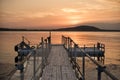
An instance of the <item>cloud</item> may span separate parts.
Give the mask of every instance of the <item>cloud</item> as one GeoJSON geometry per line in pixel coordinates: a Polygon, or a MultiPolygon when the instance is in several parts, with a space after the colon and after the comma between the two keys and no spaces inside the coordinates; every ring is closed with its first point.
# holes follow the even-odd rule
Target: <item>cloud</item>
{"type": "Polygon", "coordinates": [[[22,14],[21,15],[19,14],[18,16],[18,14],[14,12],[6,11],[2,12],[1,10],[0,15],[0,19],[1,17],[0,22],[1,23],[12,22],[16,22],[23,19],[24,18],[22,14]]]}
{"type": "Polygon", "coordinates": [[[61,0],[57,1],[53,0],[52,1],[48,0],[41,1],[39,0],[33,1],[35,0],[19,0],[21,1],[14,0],[8,1],[10,0],[2,0],[2,7],[0,13],[0,25],[2,22],[2,24],[15,26],[19,25],[18,26],[22,25],[21,26],[27,25],[32,26],[42,26],[57,25],[55,26],[64,25],[68,25],[71,23],[68,21],[72,21],[70,22],[74,24],[81,22],[100,21],[106,22],[104,21],[115,21],[115,20],[119,22],[120,18],[119,14],[120,12],[120,0],[76,0],[78,1],[70,0],[61,0]],[[29,1],[29,5],[28,3],[29,1]]]}
{"type": "Polygon", "coordinates": [[[34,13],[30,12],[17,12],[5,11],[1,11],[0,14],[1,19],[0,20],[2,23],[5,22],[18,22],[25,19],[30,19],[39,18],[43,18],[47,16],[54,16],[57,14],[50,12],[32,12],[34,13]]]}
{"type": "Polygon", "coordinates": [[[48,12],[37,12],[33,13],[30,13],[26,14],[26,17],[31,17],[36,18],[40,18],[48,16],[54,16],[55,14],[56,13],[48,12]]]}
{"type": "Polygon", "coordinates": [[[85,1],[80,1],[75,4],[78,5],[80,10],[109,10],[107,9],[112,10],[117,10],[115,9],[119,10],[118,9],[120,10],[120,0],[83,0],[85,1]]]}
{"type": "Polygon", "coordinates": [[[62,12],[73,13],[79,12],[79,10],[71,8],[64,8],[60,10],[64,11],[62,12]]]}

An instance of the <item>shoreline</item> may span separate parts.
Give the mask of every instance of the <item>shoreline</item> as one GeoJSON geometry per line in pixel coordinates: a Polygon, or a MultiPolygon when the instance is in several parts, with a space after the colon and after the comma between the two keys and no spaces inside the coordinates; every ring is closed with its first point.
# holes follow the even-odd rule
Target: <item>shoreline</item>
{"type": "Polygon", "coordinates": [[[0,29],[1,32],[4,31],[2,32],[7,31],[15,31],[13,32],[17,31],[20,32],[24,31],[28,32],[33,31],[40,32],[38,31],[42,32],[46,31],[49,32],[47,31],[56,32],[120,32],[120,30],[100,30],[96,31],[88,30],[82,30],[84,31],[80,30],[82,31],[76,30],[2,30],[0,29]]]}

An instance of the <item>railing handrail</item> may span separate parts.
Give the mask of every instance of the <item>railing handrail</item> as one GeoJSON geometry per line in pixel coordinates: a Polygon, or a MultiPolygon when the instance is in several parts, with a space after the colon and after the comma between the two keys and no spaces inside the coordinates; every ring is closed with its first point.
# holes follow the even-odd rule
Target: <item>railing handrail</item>
{"type": "MultiPolygon", "coordinates": [[[[39,44],[36,45],[36,48],[35,46],[31,47],[29,46],[33,45],[29,43],[31,42],[26,38],[23,36],[22,37],[22,41],[18,44],[15,46],[15,51],[19,53],[18,54],[17,59],[19,55],[19,57],[24,57],[24,58],[20,58],[23,60],[20,60],[14,63],[17,63],[15,64],[16,66],[14,70],[10,75],[8,79],[10,80],[17,70],[20,70],[20,75],[23,76],[22,78],[21,76],[21,80],[24,80],[24,70],[23,71],[24,67],[25,66],[23,66],[25,62],[29,60],[32,55],[34,60],[33,64],[34,62],[33,69],[33,76],[30,78],[34,80],[36,79],[37,72],[38,74],[39,69],[41,69],[40,72],[41,75],[43,71],[42,71],[44,67],[42,66],[46,65],[42,62],[41,61],[40,65],[36,66],[36,61],[35,63],[36,59],[36,56],[35,58],[36,52],[36,50],[39,48],[43,49],[42,50],[42,55],[44,51],[46,55],[47,56],[43,56],[43,55],[40,57],[47,57],[49,51],[46,51],[51,49],[47,49],[50,48],[51,44],[51,36],[50,36],[46,38],[44,40],[42,36],[42,39],[39,44]],[[23,54],[23,56],[22,56],[22,52],[24,54],[24,51],[26,54],[25,58],[23,54]],[[47,50],[45,50],[46,48],[47,50]]],[[[44,58],[43,58],[41,59],[46,59],[44,58]]]]}
{"type": "MultiPolygon", "coordinates": [[[[92,62],[98,66],[98,68],[101,68],[103,70],[100,72],[103,72],[107,75],[112,79],[114,80],[118,80],[116,77],[107,70],[106,71],[105,65],[103,65],[99,63],[95,60],[89,56],[90,55],[78,46],[76,47],[79,48],[82,52],[82,53],[88,57],[92,62]]],[[[104,49],[102,50],[105,51],[105,44],[100,43],[100,48],[103,48],[100,50],[104,49]]],[[[62,36],[63,40],[64,38],[68,39],[67,38],[71,40],[69,41],[72,41],[76,46],[76,43],[69,37],[62,36]]],[[[67,44],[67,43],[66,42],[66,44],[67,44]]]]}
{"type": "Polygon", "coordinates": [[[19,65],[21,64],[24,64],[30,57],[32,54],[32,52],[30,52],[24,59],[24,60],[18,63],[15,63],[19,65]]]}
{"type": "Polygon", "coordinates": [[[31,42],[24,36],[22,36],[22,40],[24,43],[25,39],[28,43],[30,45],[31,42]]]}

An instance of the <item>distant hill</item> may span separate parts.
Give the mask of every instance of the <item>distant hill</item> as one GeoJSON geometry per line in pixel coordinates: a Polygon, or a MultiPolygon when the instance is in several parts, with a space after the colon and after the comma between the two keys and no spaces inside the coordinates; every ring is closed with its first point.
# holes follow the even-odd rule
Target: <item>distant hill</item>
{"type": "Polygon", "coordinates": [[[66,28],[52,29],[16,29],[4,28],[0,28],[0,31],[107,31],[107,32],[111,31],[115,32],[114,31],[120,32],[120,30],[108,30],[100,29],[93,26],[83,25],[81,26],[79,26],[66,28]]]}
{"type": "MultiPolygon", "coordinates": [[[[83,25],[95,26],[96,27],[101,29],[110,30],[120,30],[120,22],[110,22],[112,23],[106,22],[98,22],[92,23],[93,22],[89,23],[83,23],[83,25]]],[[[82,24],[81,23],[81,25],[82,25],[82,24]]]]}
{"type": "Polygon", "coordinates": [[[26,31],[28,29],[17,29],[5,28],[0,28],[0,31],[26,31]]]}
{"type": "Polygon", "coordinates": [[[78,26],[74,27],[66,28],[54,29],[57,31],[101,31],[103,30],[92,26],[82,25],[84,26],[78,26]]]}

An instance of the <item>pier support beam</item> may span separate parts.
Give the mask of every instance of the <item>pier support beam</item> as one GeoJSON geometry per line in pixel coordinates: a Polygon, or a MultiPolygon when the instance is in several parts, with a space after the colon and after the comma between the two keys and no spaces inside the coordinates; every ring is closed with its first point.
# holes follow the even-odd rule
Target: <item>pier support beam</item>
{"type": "Polygon", "coordinates": [[[33,68],[33,72],[34,80],[36,80],[36,52],[34,50],[33,54],[34,56],[33,65],[34,63],[33,68]]]}
{"type": "Polygon", "coordinates": [[[98,79],[96,80],[101,80],[101,74],[106,67],[104,65],[103,67],[99,66],[97,67],[98,73],[98,79]]]}
{"type": "Polygon", "coordinates": [[[24,80],[24,70],[22,70],[24,69],[20,70],[20,74],[21,80],[24,80]]]}
{"type": "Polygon", "coordinates": [[[82,80],[85,80],[85,54],[83,52],[82,61],[82,71],[83,77],[82,75],[82,80]]]}

